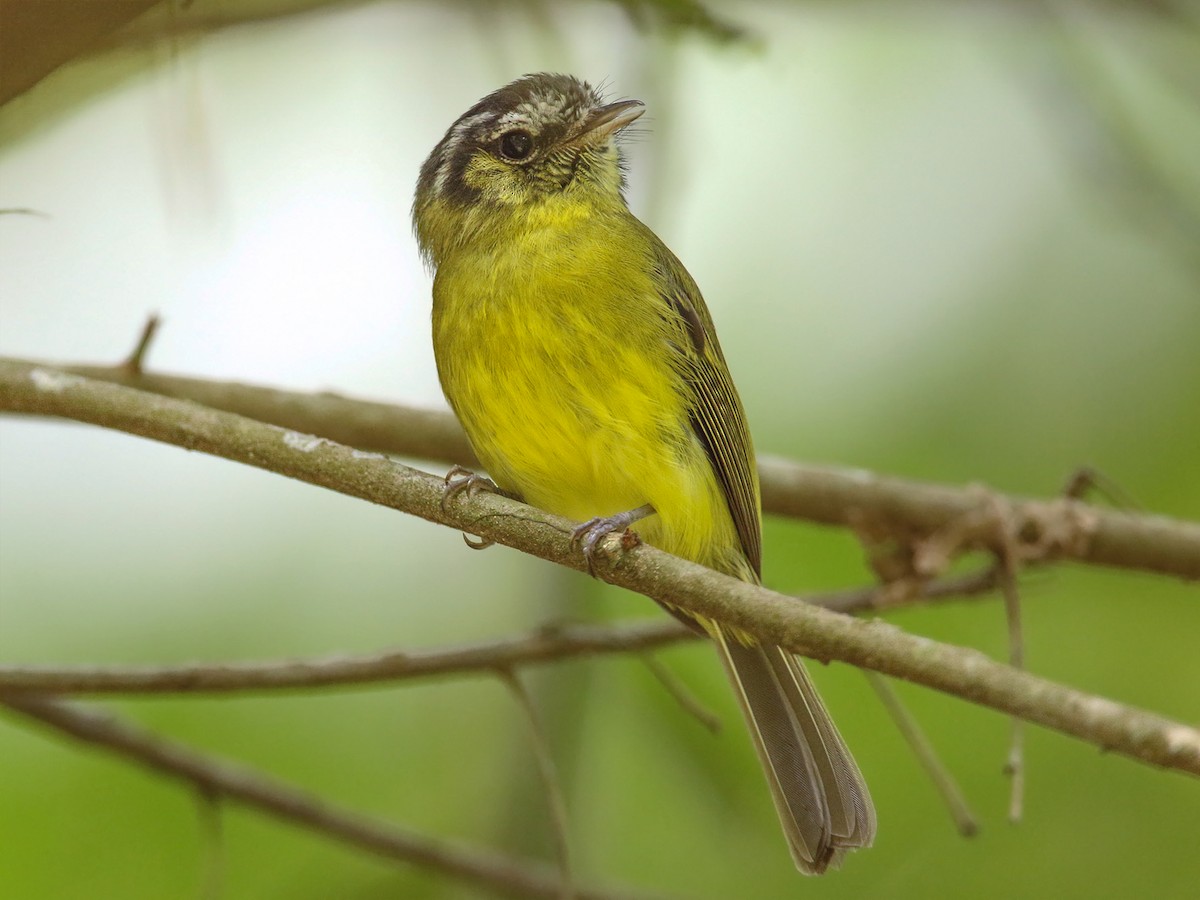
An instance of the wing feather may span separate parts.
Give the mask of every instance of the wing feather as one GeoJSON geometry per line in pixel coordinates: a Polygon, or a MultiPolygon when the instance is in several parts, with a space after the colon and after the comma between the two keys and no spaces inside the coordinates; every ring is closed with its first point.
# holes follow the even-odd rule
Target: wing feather
{"type": "Polygon", "coordinates": [[[759,484],[752,443],[743,408],[722,353],[711,317],[698,288],[681,264],[667,248],[656,241],[658,254],[656,266],[663,288],[663,299],[685,337],[679,344],[679,368],[687,384],[690,424],[706,452],[725,497],[744,554],[756,578],[760,578],[762,556],[759,484]]]}
{"type": "MultiPolygon", "coordinates": [[[[872,844],[876,827],[875,813],[865,782],[801,664],[781,647],[759,646],[712,623],[706,630],[715,638],[748,724],[796,865],[803,872],[817,874],[839,864],[846,851],[872,844]]],[[[684,380],[690,425],[706,453],[725,498],[749,570],[729,572],[743,578],[761,579],[760,491],[752,444],[743,410],[719,346],[711,317],[694,282],[669,250],[649,234],[656,249],[655,268],[672,346],[677,350],[677,367],[684,380]]]]}

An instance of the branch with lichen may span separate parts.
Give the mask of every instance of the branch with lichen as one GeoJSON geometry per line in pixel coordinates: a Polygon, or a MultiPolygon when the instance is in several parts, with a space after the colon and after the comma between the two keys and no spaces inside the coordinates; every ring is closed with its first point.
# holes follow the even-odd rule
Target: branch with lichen
{"type": "MultiPolygon", "coordinates": [[[[1095,745],[1148,763],[1200,774],[1200,730],[1150,713],[1066,687],[993,661],[980,652],[911,635],[882,621],[863,621],[805,604],[766,588],[741,582],[615,534],[603,539],[595,573],[607,581],[741,629],[766,642],[821,660],[837,660],[912,681],[1074,736],[1095,745]]],[[[443,505],[443,480],[378,455],[186,401],[26,363],[0,360],[0,409],[83,421],[230,459],[412,514],[581,571],[587,567],[569,538],[574,523],[494,494],[463,496],[443,505]]],[[[987,542],[988,527],[944,509],[943,529],[960,522],[955,540],[963,546],[987,542]]],[[[1151,519],[1141,525],[1175,534],[1179,547],[1200,546],[1200,525],[1151,519]]],[[[1200,558],[1147,553],[1141,561],[1168,559],[1184,568],[1178,574],[1200,573],[1200,558]]],[[[1138,528],[1127,514],[1118,520],[1118,527],[1138,528]]],[[[1087,523],[1092,545],[1102,526],[1087,523]]],[[[1065,501],[1067,510],[1091,509],[1074,501],[1065,501]]],[[[857,481],[877,485],[869,477],[857,481]]]]}

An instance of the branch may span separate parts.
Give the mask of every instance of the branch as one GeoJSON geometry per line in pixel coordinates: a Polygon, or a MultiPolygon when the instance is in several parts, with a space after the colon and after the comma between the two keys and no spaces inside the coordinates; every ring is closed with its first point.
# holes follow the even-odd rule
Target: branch
{"type": "MultiPolygon", "coordinates": [[[[166,776],[188,782],[206,796],[226,798],[337,839],[369,852],[436,870],[450,876],[484,886],[503,896],[557,898],[563,896],[564,884],[532,863],[518,862],[444,841],[435,840],[337,806],[295,787],[238,764],[201,753],[179,743],[170,741],[107,713],[79,705],[33,697],[0,695],[0,705],[81,741],[102,747],[166,776]]],[[[610,900],[623,895],[579,889],[574,896],[610,900]]]]}
{"type": "Polygon", "coordinates": [[[887,680],[878,674],[868,670],[866,674],[868,681],[926,774],[946,805],[960,836],[973,837],[978,833],[979,825],[952,773],[944,766],[923,730],[887,680]]]}
{"type": "MultiPolygon", "coordinates": [[[[235,693],[394,683],[398,681],[440,676],[490,674],[532,664],[548,663],[579,656],[642,653],[680,642],[698,640],[701,636],[674,619],[651,622],[597,626],[563,625],[543,627],[527,635],[429,651],[394,651],[363,655],[298,660],[142,666],[80,666],[0,665],[0,691],[45,694],[125,694],[130,695],[235,693]]],[[[888,586],[808,596],[803,601],[845,613],[899,606],[900,600],[888,586]]],[[[921,595],[904,594],[906,604],[983,593],[994,588],[995,575],[990,569],[977,574],[936,580],[924,586],[921,595]]]]}
{"type": "Polygon", "coordinates": [[[979,488],[958,489],[877,475],[866,471],[814,466],[770,457],[759,457],[764,510],[832,525],[857,526],[862,520],[881,522],[895,533],[927,536],[966,522],[958,549],[977,548],[1005,554],[1004,530],[988,507],[998,503],[1012,518],[1004,526],[1012,528],[1021,562],[1071,559],[1097,565],[1147,571],[1200,580],[1200,524],[1153,515],[1110,510],[1066,498],[1039,500],[990,494],[979,488]]]}
{"type": "MultiPolygon", "coordinates": [[[[979,488],[953,488],[882,476],[860,470],[798,463],[768,456],[759,458],[764,511],[829,525],[859,528],[865,523],[875,532],[911,542],[968,521],[971,527],[955,531],[961,542],[950,550],[981,548],[999,554],[1006,552],[1004,533],[1015,533],[1021,562],[1072,559],[1090,564],[1147,571],[1200,580],[1200,525],[1159,516],[1105,509],[1067,498],[1040,500],[987,494],[979,488]],[[998,525],[994,509],[1003,507],[1011,518],[998,525]]],[[[181,399],[368,450],[464,465],[478,464],[460,427],[450,413],[346,398],[332,393],[307,394],[243,384],[147,373],[123,364],[112,366],[68,366],[59,370],[181,399]]],[[[0,401],[0,411],[55,414],[37,405],[23,409],[0,401]]],[[[55,368],[52,364],[3,359],[16,369],[55,368]]]]}
{"type": "Polygon", "coordinates": [[[519,706],[529,727],[531,744],[539,776],[546,799],[563,885],[560,894],[561,900],[577,900],[569,836],[569,824],[565,797],[547,737],[541,725],[533,700],[528,691],[513,671],[501,671],[500,675],[519,706]]]}
{"type": "Polygon", "coordinates": [[[479,464],[457,420],[447,411],[420,409],[344,397],[334,392],[302,393],[235,382],[226,382],[151,373],[129,367],[124,362],[115,366],[57,366],[52,363],[30,362],[26,364],[51,368],[98,380],[125,385],[164,396],[195,401],[200,404],[297,431],[319,435],[360,449],[467,465],[479,464]]]}
{"type": "Polygon", "coordinates": [[[530,664],[551,662],[576,656],[640,652],[695,639],[700,636],[674,619],[617,626],[566,626],[539,629],[531,634],[435,651],[401,652],[307,660],[136,667],[64,667],[0,665],[0,691],[8,693],[101,694],[150,695],[154,694],[256,692],[275,690],[392,683],[401,680],[451,675],[494,674],[530,664]]]}
{"type": "MultiPolygon", "coordinates": [[[[817,608],[765,588],[737,580],[647,546],[625,547],[622,535],[610,535],[600,542],[596,571],[605,581],[739,628],[764,641],[822,660],[834,659],[915,682],[1063,732],[1136,759],[1200,775],[1200,730],[1097,696],[1086,694],[995,662],[979,652],[910,635],[887,623],[862,621],[817,608]]],[[[461,497],[443,509],[443,480],[372,454],[197,405],[13,361],[0,361],[0,408],[70,418],[213,454],[413,514],[581,571],[587,568],[569,538],[574,523],[494,494],[461,497]]],[[[1200,532],[1199,527],[1178,522],[1181,533],[1200,532]]]]}

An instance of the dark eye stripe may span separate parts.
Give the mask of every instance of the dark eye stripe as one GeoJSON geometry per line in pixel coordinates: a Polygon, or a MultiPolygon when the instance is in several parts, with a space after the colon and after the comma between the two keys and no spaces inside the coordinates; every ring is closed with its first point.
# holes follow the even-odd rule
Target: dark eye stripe
{"type": "MultiPolygon", "coordinates": [[[[455,203],[468,204],[478,201],[480,192],[464,182],[464,174],[475,154],[481,150],[501,159],[518,163],[534,158],[537,148],[553,148],[571,127],[583,118],[589,110],[602,102],[600,95],[588,84],[568,76],[543,74],[522,78],[484,97],[455,121],[423,165],[417,192],[426,197],[438,197],[455,203]],[[504,135],[518,130],[527,132],[534,142],[531,151],[524,156],[503,151],[499,144],[504,135]]],[[[568,163],[572,167],[580,161],[573,159],[568,163]]]]}

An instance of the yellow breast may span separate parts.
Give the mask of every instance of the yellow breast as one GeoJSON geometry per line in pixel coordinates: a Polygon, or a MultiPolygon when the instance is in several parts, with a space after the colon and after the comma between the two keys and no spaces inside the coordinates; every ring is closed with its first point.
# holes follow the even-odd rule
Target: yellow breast
{"type": "Polygon", "coordinates": [[[650,503],[658,513],[636,528],[646,540],[676,554],[719,567],[738,540],[712,466],[689,424],[687,386],[672,360],[664,302],[635,247],[630,253],[621,219],[592,216],[539,228],[521,227],[500,252],[458,254],[440,265],[434,285],[434,343],[442,386],[486,469],[501,487],[518,492],[528,503],[577,520],[614,514],[650,503]]]}

